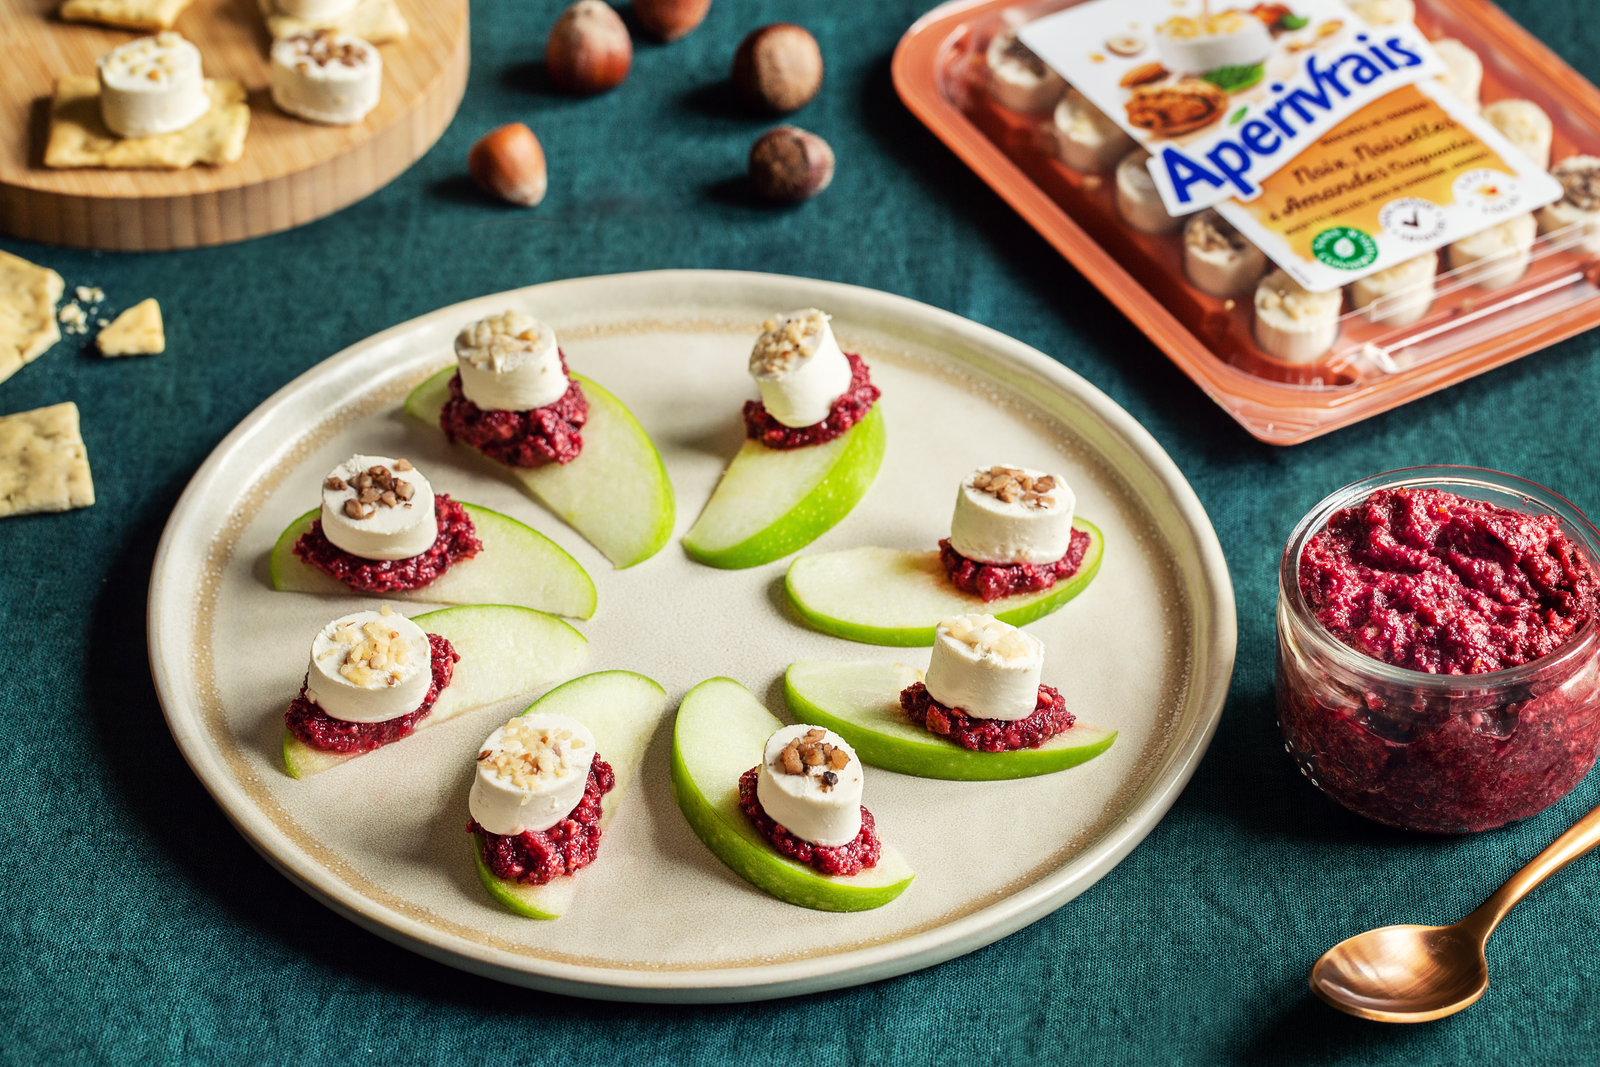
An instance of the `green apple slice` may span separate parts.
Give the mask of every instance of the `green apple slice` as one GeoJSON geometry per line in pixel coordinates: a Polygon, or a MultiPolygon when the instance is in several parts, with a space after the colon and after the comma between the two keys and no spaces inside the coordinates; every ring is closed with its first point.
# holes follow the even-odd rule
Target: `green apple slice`
{"type": "MultiPolygon", "coordinates": [[[[614,788],[602,799],[601,829],[607,827],[641,766],[647,747],[670,707],[665,690],[653,680],[634,672],[615,670],[578,677],[547,693],[522,713],[560,713],[582,722],[594,734],[596,754],[611,766],[615,774],[614,788]]],[[[535,919],[558,919],[568,908],[574,896],[579,875],[556,878],[539,887],[497,877],[482,861],[481,835],[475,834],[473,851],[479,878],[492,898],[515,913],[535,919]]]]}
{"type": "Polygon", "coordinates": [[[866,547],[802,557],[789,566],[785,584],[789,599],[801,616],[822,632],[863,643],[890,646],[933,646],[938,620],[951,615],[983,613],[1019,627],[1057,610],[1087,587],[1099,570],[1103,554],[1103,537],[1097,528],[1083,519],[1074,519],[1074,526],[1091,536],[1079,569],[1072,576],[1043,591],[987,601],[954,588],[943,569],[938,551],[910,551],[866,547]]]}
{"type": "Polygon", "coordinates": [[[270,573],[274,589],[328,595],[369,595],[397,601],[456,604],[504,603],[581,619],[591,618],[596,608],[596,593],[592,579],[577,561],[548,538],[513,518],[472,504],[463,504],[483,545],[482,551],[472,559],[458,561],[434,582],[418,590],[371,594],[359,593],[293,554],[293,546],[319,516],[317,508],[297,518],[280,536],[270,557],[270,573]]]}
{"type": "Polygon", "coordinates": [[[877,473],[885,450],[886,436],[883,419],[875,403],[866,417],[841,436],[825,444],[789,450],[774,450],[753,439],[745,440],[698,519],[683,540],[686,551],[699,562],[723,569],[742,569],[771,562],[804,547],[842,520],[868,491],[877,473]]]}
{"type": "MultiPolygon", "coordinates": [[[[451,683],[440,694],[431,712],[416,725],[416,732],[433,727],[469,711],[538,689],[569,676],[582,666],[588,655],[587,641],[576,629],[554,616],[522,607],[503,605],[470,605],[443,609],[411,618],[423,631],[447,638],[461,657],[454,667],[451,683]]],[[[307,745],[285,730],[283,745],[284,766],[292,777],[304,779],[362,755],[327,752],[307,745]]]]}
{"type": "Polygon", "coordinates": [[[675,725],[671,773],[674,795],[691,828],[723,863],[757,887],[792,904],[823,911],[861,911],[881,907],[901,895],[916,875],[896,851],[885,844],[877,865],[850,877],[828,876],[779,854],[756,830],[738,805],[739,777],[760,762],[768,736],[785,725],[767,711],[744,686],[728,678],[713,678],[693,688],[680,705],[675,725]]]}
{"type": "MultiPolygon", "coordinates": [[[[537,500],[569,524],[621,570],[653,557],[669,540],[675,523],[675,496],[664,463],[648,435],[624,405],[606,390],[584,376],[573,374],[589,403],[589,417],[582,430],[583,447],[579,456],[567,465],[551,464],[536,468],[512,468],[491,460],[463,444],[483,462],[516,479],[537,500]]],[[[448,385],[457,370],[452,364],[415,388],[405,401],[405,411],[438,431],[440,414],[449,394],[448,385]]]]}
{"type": "Polygon", "coordinates": [[[811,660],[792,663],[785,674],[785,698],[795,719],[832,730],[852,745],[861,759],[869,765],[923,778],[970,781],[1010,780],[1054,773],[1088,761],[1110,748],[1118,732],[1080,722],[1035,749],[995,753],[970,751],[909,721],[899,703],[900,691],[922,679],[919,671],[901,664],[880,661],[846,662],[811,660]]]}

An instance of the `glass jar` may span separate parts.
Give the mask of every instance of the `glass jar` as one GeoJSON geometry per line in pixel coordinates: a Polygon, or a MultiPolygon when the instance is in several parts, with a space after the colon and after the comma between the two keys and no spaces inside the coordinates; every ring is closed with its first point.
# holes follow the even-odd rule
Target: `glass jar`
{"type": "Polygon", "coordinates": [[[1333,514],[1385,489],[1433,488],[1532,515],[1552,515],[1588,563],[1600,574],[1600,533],[1569,501],[1535,484],[1503,473],[1465,467],[1433,466],[1388,472],[1344,487],[1321,502],[1302,519],[1287,543],[1279,570],[1277,681],[1278,719],[1288,750],[1314,785],[1352,811],[1390,826],[1437,833],[1476,832],[1538,813],[1568,793],[1592,767],[1600,741],[1600,621],[1590,617],[1558,650],[1520,666],[1478,674],[1435,674],[1389,665],[1342,643],[1320,624],[1299,585],[1299,564],[1308,539],[1326,528],[1333,514]]]}

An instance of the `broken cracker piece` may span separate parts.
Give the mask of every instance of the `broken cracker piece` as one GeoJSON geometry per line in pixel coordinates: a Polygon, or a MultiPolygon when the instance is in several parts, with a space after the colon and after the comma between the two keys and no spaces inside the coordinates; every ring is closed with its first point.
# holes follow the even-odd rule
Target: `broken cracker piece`
{"type": "Polygon", "coordinates": [[[0,381],[4,381],[26,364],[40,356],[61,338],[55,315],[55,307],[64,290],[64,281],[56,271],[36,265],[15,255],[0,250],[0,381]]]}
{"type": "Polygon", "coordinates": [[[58,12],[60,18],[66,21],[94,23],[127,29],[156,31],[170,30],[183,10],[190,4],[193,0],[65,0],[58,12]]]}
{"type": "Polygon", "coordinates": [[[97,335],[96,344],[103,355],[108,357],[162,353],[165,343],[162,318],[158,302],[153,298],[148,298],[124,311],[97,335]]]}
{"type": "Polygon", "coordinates": [[[351,9],[330,19],[307,19],[280,13],[274,0],[258,0],[258,5],[266,21],[270,35],[276,40],[299,33],[328,29],[357,36],[373,44],[380,44],[405,38],[409,32],[409,24],[394,0],[361,0],[351,9]]]}
{"type": "Polygon", "coordinates": [[[96,499],[86,452],[79,428],[79,412],[74,402],[65,403],[0,417],[0,517],[33,513],[63,511],[92,505],[96,499]]]}
{"type": "Polygon", "coordinates": [[[212,106],[199,120],[182,130],[154,136],[123,138],[111,133],[101,119],[98,79],[94,76],[66,75],[57,80],[51,108],[50,130],[44,161],[51,168],[182,169],[199,162],[215,166],[241,158],[250,115],[243,84],[230,79],[205,80],[212,106]]]}

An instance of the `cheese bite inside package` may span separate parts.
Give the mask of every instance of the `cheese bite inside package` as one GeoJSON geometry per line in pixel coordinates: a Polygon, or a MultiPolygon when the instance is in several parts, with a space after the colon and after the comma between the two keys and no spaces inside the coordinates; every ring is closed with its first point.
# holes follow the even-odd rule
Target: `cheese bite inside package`
{"type": "Polygon", "coordinates": [[[1319,0],[1227,4],[1227,0],[997,0],[934,10],[908,32],[894,58],[895,85],[908,106],[1018,209],[1253,435],[1276,444],[1302,441],[1536,350],[1600,322],[1600,93],[1486,0],[1418,0],[1414,6],[1319,0]],[[992,67],[996,53],[1061,75],[1061,107],[1017,110],[992,67]],[[1083,147],[1122,150],[1114,164],[1083,147]]]}

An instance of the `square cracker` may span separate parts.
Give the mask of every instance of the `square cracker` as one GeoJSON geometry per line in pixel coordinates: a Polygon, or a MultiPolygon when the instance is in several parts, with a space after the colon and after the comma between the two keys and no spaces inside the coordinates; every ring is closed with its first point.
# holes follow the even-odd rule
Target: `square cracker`
{"type": "Polygon", "coordinates": [[[214,165],[236,161],[242,154],[250,116],[244,86],[233,80],[206,80],[212,106],[198,121],[181,131],[145,137],[121,138],[107,130],[101,118],[98,80],[95,76],[67,75],[57,80],[51,108],[50,133],[43,162],[52,168],[182,169],[199,162],[214,165]]]}
{"type": "Polygon", "coordinates": [[[89,465],[79,429],[79,412],[73,401],[0,417],[0,517],[38,512],[62,511],[93,505],[95,498],[89,465]]]}
{"type": "Polygon", "coordinates": [[[278,10],[275,0],[257,0],[273,40],[303,32],[326,28],[360,37],[375,45],[401,39],[409,34],[409,25],[394,0],[361,0],[350,10],[331,19],[306,19],[284,14],[278,10]]]}
{"type": "Polygon", "coordinates": [[[0,250],[0,381],[7,379],[23,366],[40,356],[61,338],[54,310],[65,288],[59,273],[0,250]]]}
{"type": "Polygon", "coordinates": [[[171,29],[179,15],[193,0],[65,0],[58,12],[60,18],[66,21],[95,23],[128,29],[158,31],[171,29]]]}

